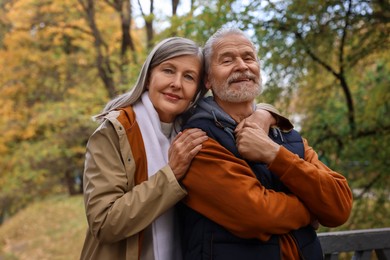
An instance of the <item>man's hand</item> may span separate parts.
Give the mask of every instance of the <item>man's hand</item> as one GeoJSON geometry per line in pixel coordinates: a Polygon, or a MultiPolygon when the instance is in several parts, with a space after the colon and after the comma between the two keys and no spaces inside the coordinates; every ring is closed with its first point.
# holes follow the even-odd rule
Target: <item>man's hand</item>
{"type": "Polygon", "coordinates": [[[258,162],[263,162],[269,164],[273,161],[277,154],[280,148],[280,145],[276,143],[271,139],[269,138],[267,133],[257,124],[252,122],[249,122],[245,119],[238,125],[235,131],[236,139],[236,145],[241,155],[245,159],[258,162]]]}
{"type": "MultiPolygon", "coordinates": [[[[250,116],[245,119],[246,122],[250,122],[255,123],[261,128],[268,134],[271,126],[275,126],[277,122],[276,120],[270,112],[266,110],[262,109],[256,109],[250,116]]],[[[243,124],[239,124],[236,129],[238,132],[243,125],[243,124]]]]}
{"type": "Polygon", "coordinates": [[[171,145],[168,152],[168,163],[174,173],[177,180],[182,179],[186,173],[189,167],[192,160],[195,156],[202,148],[202,143],[208,139],[208,137],[205,132],[199,129],[194,128],[181,132],[176,136],[171,145]]]}

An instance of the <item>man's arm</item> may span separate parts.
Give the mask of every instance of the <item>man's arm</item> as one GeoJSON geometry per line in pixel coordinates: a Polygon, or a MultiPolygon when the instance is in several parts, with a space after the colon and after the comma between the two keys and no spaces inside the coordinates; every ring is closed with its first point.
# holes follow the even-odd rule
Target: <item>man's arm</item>
{"type": "Polygon", "coordinates": [[[265,189],[257,179],[248,164],[243,160],[239,159],[212,138],[204,142],[201,150],[194,158],[187,174],[182,181],[189,195],[183,201],[191,208],[224,227],[235,235],[246,238],[257,238],[264,241],[268,240],[272,234],[283,234],[307,225],[312,221],[310,213],[303,203],[294,195],[265,189]]]}
{"type": "Polygon", "coordinates": [[[305,158],[303,159],[274,142],[268,136],[258,125],[250,122],[242,122],[240,130],[236,132],[236,144],[241,155],[246,159],[266,163],[271,171],[280,177],[281,181],[297,196],[302,200],[319,221],[322,225],[331,227],[341,225],[348,219],[352,206],[352,194],[346,179],[340,174],[326,167],[318,158],[316,153],[308,144],[304,139],[305,153],[305,158]]]}
{"type": "Polygon", "coordinates": [[[300,158],[295,154],[282,147],[273,161],[269,166],[270,170],[280,177],[281,181],[296,195],[301,199],[310,210],[318,219],[321,225],[332,227],[338,226],[344,224],[347,220],[350,214],[352,207],[352,193],[345,177],[329,168],[318,159],[318,155],[304,138],[305,155],[304,160],[300,158]]]}

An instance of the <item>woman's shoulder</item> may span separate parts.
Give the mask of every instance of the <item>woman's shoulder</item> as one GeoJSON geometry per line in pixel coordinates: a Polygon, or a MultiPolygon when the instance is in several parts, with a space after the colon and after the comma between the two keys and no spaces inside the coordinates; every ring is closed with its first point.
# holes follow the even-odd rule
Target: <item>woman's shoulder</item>
{"type": "Polygon", "coordinates": [[[95,131],[93,135],[116,135],[121,136],[124,132],[124,127],[122,123],[117,119],[119,118],[121,113],[123,113],[119,110],[113,110],[115,111],[111,111],[104,116],[103,119],[100,124],[95,131]]]}
{"type": "Polygon", "coordinates": [[[123,130],[120,128],[127,128],[135,122],[135,115],[132,108],[130,107],[126,107],[128,108],[122,108],[115,110],[111,111],[104,117],[104,121],[109,122],[116,128],[118,128],[118,130],[123,130]]]}
{"type": "Polygon", "coordinates": [[[114,119],[117,119],[119,116],[121,112],[121,110],[114,110],[109,112],[103,117],[106,119],[110,120],[110,121],[114,119]]]}
{"type": "Polygon", "coordinates": [[[112,136],[114,135],[120,138],[125,137],[127,132],[131,132],[135,123],[136,125],[135,115],[131,107],[128,108],[115,110],[111,111],[104,116],[102,121],[98,128],[95,131],[93,135],[99,135],[112,136]]]}

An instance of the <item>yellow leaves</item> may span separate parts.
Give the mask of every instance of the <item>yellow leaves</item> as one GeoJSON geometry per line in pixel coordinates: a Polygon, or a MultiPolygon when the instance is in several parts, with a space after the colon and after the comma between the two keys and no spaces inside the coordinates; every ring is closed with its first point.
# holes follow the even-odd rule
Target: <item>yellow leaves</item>
{"type": "Polygon", "coordinates": [[[74,146],[76,147],[72,147],[68,150],[70,150],[72,154],[84,154],[85,152],[85,147],[79,146],[74,146]]]}
{"type": "Polygon", "coordinates": [[[28,52],[29,48],[33,43],[33,41],[31,37],[31,35],[24,31],[18,31],[20,30],[12,32],[12,34],[5,35],[3,42],[5,46],[7,46],[8,51],[3,54],[8,55],[12,55],[8,57],[3,57],[6,58],[8,62],[12,62],[12,61],[16,62],[20,59],[24,57],[24,55],[29,55],[30,53],[28,52]]]}
{"type": "Polygon", "coordinates": [[[26,127],[22,133],[21,138],[25,140],[34,137],[36,133],[37,127],[35,120],[33,119],[28,123],[26,127]]]}
{"type": "Polygon", "coordinates": [[[64,14],[64,7],[67,7],[60,3],[64,2],[62,1],[48,1],[47,4],[43,5],[40,9],[41,12],[43,13],[60,14],[64,14]]]}
{"type": "Polygon", "coordinates": [[[32,8],[32,3],[36,1],[33,0],[28,0],[24,1],[16,1],[9,10],[8,15],[7,13],[8,20],[12,21],[13,26],[16,28],[25,28],[27,24],[31,24],[29,22],[34,16],[34,11],[33,13],[34,8],[32,8]],[[22,11],[23,15],[20,15],[22,11]]]}
{"type": "MultiPolygon", "coordinates": [[[[99,112],[109,97],[103,86],[101,79],[97,76],[95,39],[87,22],[86,15],[77,0],[42,1],[38,0],[15,0],[3,10],[4,14],[1,18],[8,22],[10,30],[1,33],[2,46],[6,46],[0,52],[0,169],[7,169],[5,173],[0,173],[0,183],[8,187],[9,195],[21,188],[32,189],[27,192],[35,193],[37,189],[43,189],[63,176],[65,171],[81,170],[86,141],[97,125],[91,121],[91,116],[99,112]]],[[[96,9],[94,18],[103,42],[100,49],[110,60],[116,85],[125,84],[121,76],[128,74],[130,79],[135,80],[138,73],[140,64],[134,62],[124,66],[120,51],[122,36],[120,14],[105,1],[94,1],[96,9]]],[[[140,28],[132,32],[136,51],[143,52],[144,33],[140,28]]],[[[140,58],[142,54],[136,53],[140,58]]]]}
{"type": "Polygon", "coordinates": [[[6,79],[3,78],[0,82],[2,87],[0,89],[0,103],[2,104],[0,107],[0,132],[2,133],[0,136],[0,155],[8,152],[6,144],[10,142],[19,136],[22,131],[22,126],[20,122],[22,122],[26,119],[24,110],[19,110],[17,104],[17,97],[21,91],[21,86],[19,82],[6,79]],[[2,82],[2,80],[7,80],[6,82],[2,82]]]}

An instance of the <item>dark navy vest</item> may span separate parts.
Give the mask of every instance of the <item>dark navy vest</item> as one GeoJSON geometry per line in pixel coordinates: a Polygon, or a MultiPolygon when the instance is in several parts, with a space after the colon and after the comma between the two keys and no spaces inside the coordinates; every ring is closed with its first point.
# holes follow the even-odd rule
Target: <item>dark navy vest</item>
{"type": "MultiPolygon", "coordinates": [[[[245,239],[237,237],[216,223],[208,219],[182,203],[178,203],[177,208],[180,222],[182,247],[184,260],[204,260],[208,259],[219,260],[255,260],[264,259],[268,260],[277,259],[281,259],[281,253],[278,235],[273,235],[267,242],[263,242],[257,239],[245,239]]],[[[237,149],[233,133],[233,129],[214,124],[214,122],[207,119],[199,119],[191,121],[184,128],[199,128],[206,132],[210,138],[214,139],[231,152],[237,157],[242,159],[237,149]]],[[[307,226],[291,232],[296,243],[302,259],[312,260],[323,259],[322,249],[316,233],[312,226],[307,226]]],[[[271,129],[269,135],[272,140],[298,155],[302,158],[304,157],[304,147],[301,136],[294,130],[284,134],[276,129],[271,129]]],[[[278,191],[289,193],[288,188],[284,186],[277,176],[267,169],[266,164],[247,161],[255,174],[264,187],[278,191]]]]}

